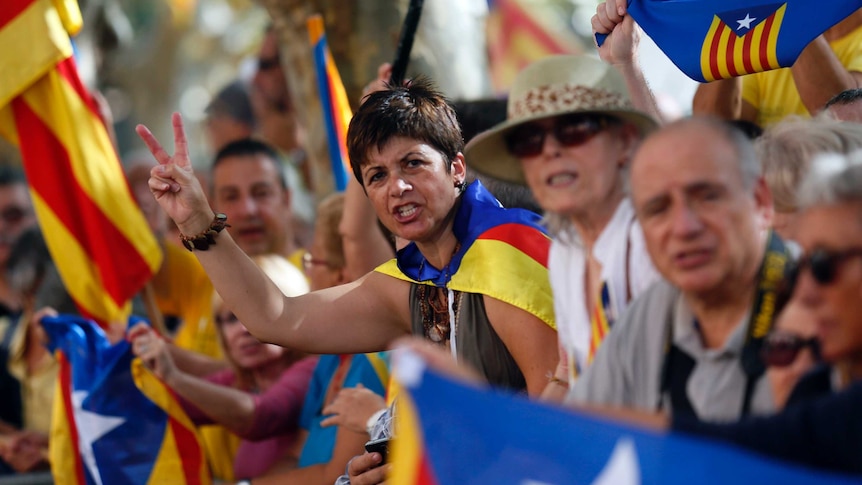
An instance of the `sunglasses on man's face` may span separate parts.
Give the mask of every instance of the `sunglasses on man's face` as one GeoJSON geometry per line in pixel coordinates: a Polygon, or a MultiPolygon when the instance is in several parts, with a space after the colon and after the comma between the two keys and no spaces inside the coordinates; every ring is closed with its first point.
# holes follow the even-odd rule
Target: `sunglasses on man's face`
{"type": "Polygon", "coordinates": [[[820,348],[818,340],[814,337],[810,338],[805,338],[793,333],[778,331],[774,331],[765,337],[761,351],[761,357],[764,363],[770,367],[785,367],[791,365],[797,358],[800,352],[806,348],[810,349],[816,362],[820,360],[820,348]]]}
{"type": "Polygon", "coordinates": [[[529,123],[516,128],[507,134],[504,138],[508,151],[514,156],[520,158],[534,157],[542,153],[546,136],[550,131],[556,140],[564,147],[573,147],[581,145],[587,142],[609,125],[612,119],[604,116],[588,115],[570,115],[557,117],[549,128],[536,123],[529,123]]]}
{"type": "Polygon", "coordinates": [[[784,290],[787,298],[791,297],[797,283],[799,277],[802,271],[809,269],[814,280],[820,285],[825,286],[834,282],[838,273],[841,264],[850,258],[862,256],[862,248],[852,248],[840,251],[832,251],[819,248],[814,250],[809,254],[803,256],[793,264],[788,272],[786,284],[784,290]]]}

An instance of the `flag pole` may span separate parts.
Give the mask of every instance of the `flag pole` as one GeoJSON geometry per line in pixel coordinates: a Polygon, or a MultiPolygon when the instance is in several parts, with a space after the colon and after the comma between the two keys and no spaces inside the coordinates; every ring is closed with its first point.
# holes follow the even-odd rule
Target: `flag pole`
{"type": "Polygon", "coordinates": [[[151,326],[161,335],[166,338],[170,336],[164,320],[164,316],[156,304],[155,292],[151,279],[144,286],[141,294],[151,326]]]}
{"type": "Polygon", "coordinates": [[[402,27],[394,61],[392,67],[392,73],[390,83],[395,86],[401,85],[403,83],[412,48],[415,35],[421,15],[424,0],[410,0],[406,16],[402,27]]]}

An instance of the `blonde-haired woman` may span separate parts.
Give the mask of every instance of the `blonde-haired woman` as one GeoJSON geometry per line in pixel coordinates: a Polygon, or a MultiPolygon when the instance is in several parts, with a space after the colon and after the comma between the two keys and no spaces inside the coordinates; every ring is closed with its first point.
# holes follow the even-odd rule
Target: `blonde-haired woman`
{"type": "Polygon", "coordinates": [[[796,219],[798,210],[797,191],[809,169],[812,159],[817,155],[823,153],[834,153],[849,154],[856,150],[862,149],[862,124],[844,122],[827,118],[810,119],[790,118],[767,129],[754,145],[762,164],[763,175],[773,195],[775,215],[773,222],[774,229],[783,239],[794,240],[796,233],[796,219]]]}
{"type": "MultiPolygon", "coordinates": [[[[247,479],[261,475],[280,463],[294,461],[293,446],[298,434],[298,422],[303,402],[317,358],[303,355],[275,345],[263,343],[254,338],[219,297],[214,297],[215,322],[224,353],[231,365],[228,369],[200,378],[179,367],[172,357],[165,341],[146,325],[139,324],[130,330],[133,352],[144,361],[153,372],[181,397],[187,412],[196,424],[218,423],[242,438],[234,460],[234,474],[237,479],[247,479]]],[[[252,258],[262,271],[287,295],[296,296],[305,290],[291,286],[291,281],[297,281],[297,269],[281,256],[269,255],[252,258]]]]}

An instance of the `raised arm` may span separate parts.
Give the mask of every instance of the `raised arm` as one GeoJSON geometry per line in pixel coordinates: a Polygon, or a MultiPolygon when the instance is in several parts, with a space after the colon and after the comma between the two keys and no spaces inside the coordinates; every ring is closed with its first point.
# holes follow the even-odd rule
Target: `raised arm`
{"type": "MultiPolygon", "coordinates": [[[[286,297],[236,244],[225,230],[215,236],[216,244],[194,252],[221,297],[254,336],[261,340],[312,353],[356,353],[384,350],[392,339],[409,332],[408,283],[377,273],[373,273],[351,284],[295,297],[286,297]]],[[[183,235],[197,235],[207,230],[215,218],[192,168],[181,117],[176,113],[172,117],[176,153],[170,156],[146,127],[139,125],[137,131],[159,163],[151,172],[149,186],[158,203],[176,223],[183,235]]]]}
{"type": "Polygon", "coordinates": [[[808,112],[815,116],[830,98],[844,90],[856,88],[862,80],[862,72],[849,72],[838,59],[822,34],[809,44],[802,52],[799,57],[791,68],[791,72],[799,95],[808,112]]]}
{"type": "MultiPolygon", "coordinates": [[[[710,115],[729,120],[747,118],[742,116],[742,90],[740,77],[728,78],[698,85],[692,103],[692,111],[694,115],[710,115]]],[[[747,121],[753,121],[756,117],[756,115],[747,121]]]]}
{"type": "Polygon", "coordinates": [[[639,64],[636,53],[639,40],[639,32],[632,17],[626,14],[626,0],[608,0],[599,4],[591,22],[595,40],[595,34],[603,34],[608,36],[602,46],[597,46],[598,53],[602,60],[614,66],[622,73],[632,100],[634,107],[652,116],[655,120],[662,122],[663,118],[655,100],[654,94],[647,83],[639,64]]]}

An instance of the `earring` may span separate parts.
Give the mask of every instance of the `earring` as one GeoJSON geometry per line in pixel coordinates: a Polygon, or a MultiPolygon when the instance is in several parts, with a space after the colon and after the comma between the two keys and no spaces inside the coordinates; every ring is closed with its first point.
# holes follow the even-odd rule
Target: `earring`
{"type": "Polygon", "coordinates": [[[466,184],[464,181],[459,181],[461,182],[455,182],[454,186],[457,190],[458,188],[458,192],[461,193],[465,190],[466,184]]]}

